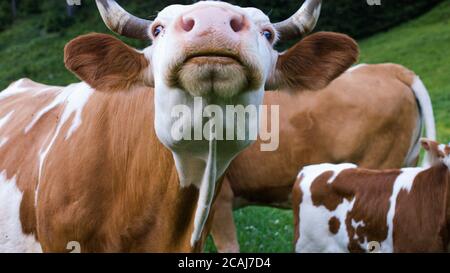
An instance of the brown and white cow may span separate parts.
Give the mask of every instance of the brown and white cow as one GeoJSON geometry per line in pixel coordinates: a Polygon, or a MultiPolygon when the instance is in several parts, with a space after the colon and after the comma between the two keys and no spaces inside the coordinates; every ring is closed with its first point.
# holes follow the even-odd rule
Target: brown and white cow
{"type": "Polygon", "coordinates": [[[409,70],[397,64],[380,64],[376,65],[359,65],[348,70],[320,92],[266,92],[264,104],[271,105],[280,105],[280,123],[279,148],[271,152],[261,152],[259,141],[239,155],[232,163],[227,171],[221,191],[215,204],[215,211],[212,229],[212,234],[218,250],[222,252],[235,252],[239,251],[232,210],[251,205],[263,205],[284,208],[291,208],[290,194],[299,169],[307,165],[329,162],[336,163],[351,162],[363,167],[375,169],[400,168],[404,166],[416,166],[419,154],[421,130],[425,128],[427,138],[436,139],[435,126],[432,105],[427,91],[419,77],[409,70]]]}
{"type": "Polygon", "coordinates": [[[450,238],[450,146],[424,139],[421,144],[427,151],[431,168],[409,168],[378,171],[359,168],[352,164],[322,164],[305,167],[300,173],[293,190],[293,201],[295,228],[295,252],[365,252],[372,250],[383,252],[444,252],[448,250],[450,238]]]}
{"type": "MultiPolygon", "coordinates": [[[[200,2],[187,6],[173,5],[161,10],[154,22],[138,18],[128,13],[113,0],[97,0],[98,9],[109,28],[125,36],[153,41],[152,45],[142,51],[135,50],[114,37],[103,34],[89,34],[74,39],[65,47],[65,65],[84,82],[61,87],[43,85],[24,79],[11,84],[0,96],[0,252],[64,252],[69,241],[79,242],[82,252],[177,252],[198,251],[202,249],[209,209],[216,191],[215,187],[233,158],[252,143],[252,139],[222,141],[215,138],[211,127],[201,140],[177,139],[171,131],[178,126],[194,131],[196,127],[187,116],[177,119],[172,110],[180,107],[193,113],[192,121],[202,121],[208,105],[223,109],[227,105],[258,106],[262,103],[265,87],[301,90],[307,88],[321,89],[348,68],[358,58],[357,44],[348,36],[332,33],[319,33],[304,39],[281,55],[272,48],[276,41],[305,34],[316,22],[320,1],[308,0],[293,17],[281,23],[272,24],[267,16],[256,8],[243,8],[222,2],[200,2]],[[195,109],[195,97],[200,97],[203,103],[195,109]]],[[[221,129],[235,133],[234,123],[223,122],[221,129]]],[[[257,123],[256,117],[248,120],[245,130],[257,123]]]]}

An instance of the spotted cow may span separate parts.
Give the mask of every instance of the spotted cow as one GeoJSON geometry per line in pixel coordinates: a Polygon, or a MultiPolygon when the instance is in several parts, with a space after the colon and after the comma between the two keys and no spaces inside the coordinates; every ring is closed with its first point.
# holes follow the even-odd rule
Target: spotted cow
{"type": "Polygon", "coordinates": [[[428,139],[422,139],[421,144],[426,151],[431,167],[408,168],[377,171],[359,168],[352,164],[326,164],[314,165],[303,168],[293,189],[293,204],[295,224],[295,251],[299,253],[308,252],[366,252],[370,251],[385,252],[444,252],[448,250],[450,239],[450,145],[444,145],[428,139]]]}

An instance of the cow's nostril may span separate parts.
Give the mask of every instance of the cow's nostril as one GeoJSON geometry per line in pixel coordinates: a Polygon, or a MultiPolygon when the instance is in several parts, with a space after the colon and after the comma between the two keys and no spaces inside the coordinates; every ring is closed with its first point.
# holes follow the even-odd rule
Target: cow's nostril
{"type": "Polygon", "coordinates": [[[181,25],[184,31],[189,32],[194,28],[195,24],[195,20],[191,18],[182,18],[181,23],[181,25]]]}
{"type": "Polygon", "coordinates": [[[243,18],[233,18],[230,23],[231,27],[232,28],[234,32],[240,32],[244,27],[244,22],[243,18]]]}

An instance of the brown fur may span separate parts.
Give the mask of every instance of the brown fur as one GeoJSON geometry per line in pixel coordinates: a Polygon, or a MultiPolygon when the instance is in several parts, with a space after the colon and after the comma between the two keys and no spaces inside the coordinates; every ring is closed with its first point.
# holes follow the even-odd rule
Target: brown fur
{"type": "MultiPolygon", "coordinates": [[[[338,218],[334,217],[332,217],[329,221],[329,229],[332,234],[337,234],[339,230],[340,226],[340,222],[338,218]]],[[[297,226],[298,228],[298,223],[297,226]]],[[[298,236],[297,239],[298,241],[298,236]]],[[[298,231],[297,232],[298,234],[298,231]]]]}
{"type": "MultiPolygon", "coordinates": [[[[4,115],[19,103],[23,104],[23,110],[15,115],[2,129],[11,140],[0,150],[0,163],[7,171],[9,179],[17,174],[17,185],[24,193],[20,213],[23,231],[27,234],[35,234],[45,252],[66,252],[66,246],[69,241],[81,242],[82,252],[186,252],[202,250],[203,240],[193,248],[189,245],[198,192],[195,188],[180,189],[171,153],[157,140],[153,127],[153,91],[144,87],[122,92],[107,93],[97,92],[92,95],[83,113],[82,124],[68,141],[64,137],[71,123],[71,119],[64,125],[46,159],[39,187],[37,209],[34,205],[34,193],[38,178],[38,156],[40,148],[47,145],[63,107],[56,107],[43,117],[26,135],[22,129],[31,122],[34,113],[50,103],[56,93],[51,90],[38,96],[32,94],[12,96],[3,100],[0,114],[4,115]],[[31,98],[36,102],[29,105],[22,102],[31,98]]],[[[32,84],[28,87],[37,90],[38,86],[32,84]]]]}
{"type": "MultiPolygon", "coordinates": [[[[298,177],[294,186],[294,189],[292,193],[292,203],[295,204],[300,204],[303,200],[303,194],[301,190],[300,189],[300,183],[302,179],[302,177],[298,177]]],[[[299,210],[299,206],[295,207],[294,205],[293,209],[294,219],[294,226],[297,227],[300,225],[299,210]]],[[[295,229],[294,230],[294,238],[295,238],[294,242],[294,246],[295,248],[295,243],[298,239],[300,235],[299,233],[299,229],[297,228],[295,229]]],[[[213,222],[219,222],[214,220],[213,222]]],[[[214,231],[214,229],[211,230],[214,231]]]]}
{"type": "Polygon", "coordinates": [[[143,54],[139,53],[116,38],[105,34],[94,33],[86,35],[79,36],[67,44],[65,48],[65,64],[68,69],[74,73],[81,79],[89,84],[94,88],[101,91],[128,90],[132,85],[141,84],[147,81],[144,72],[148,71],[149,63],[143,54]]]}
{"type": "Polygon", "coordinates": [[[330,172],[325,172],[319,176],[311,187],[311,192],[313,204],[316,206],[322,205],[329,210],[332,211],[336,209],[338,205],[342,203],[345,197],[332,194],[332,185],[328,183],[329,179],[333,176],[333,172],[329,171],[330,172]]]}
{"type": "Polygon", "coordinates": [[[385,240],[388,234],[386,218],[389,207],[389,199],[392,194],[392,188],[396,179],[400,173],[398,170],[390,170],[380,173],[371,173],[365,170],[345,170],[338,176],[333,184],[333,195],[340,196],[344,196],[350,200],[356,199],[352,211],[348,213],[345,223],[347,231],[349,235],[350,241],[348,248],[350,252],[363,252],[367,250],[361,248],[359,244],[363,243],[362,238],[367,237],[368,242],[374,241],[381,242],[385,240]],[[364,221],[365,227],[360,226],[355,230],[352,224],[352,220],[356,222],[364,221]],[[355,234],[358,236],[359,240],[354,239],[355,234]]]}
{"type": "Polygon", "coordinates": [[[449,209],[448,205],[449,199],[449,173],[447,167],[440,163],[439,165],[419,174],[416,178],[410,193],[409,194],[405,191],[400,192],[397,200],[396,213],[394,220],[395,231],[394,238],[395,252],[446,252],[449,241],[449,220],[448,215],[449,209]]]}
{"type": "Polygon", "coordinates": [[[274,88],[281,89],[308,90],[316,90],[324,88],[333,80],[341,74],[357,61],[359,53],[357,43],[348,36],[343,34],[328,32],[320,32],[308,36],[299,42],[284,53],[280,55],[276,66],[275,77],[272,81],[273,85],[269,83],[266,88],[270,89],[274,88]]]}

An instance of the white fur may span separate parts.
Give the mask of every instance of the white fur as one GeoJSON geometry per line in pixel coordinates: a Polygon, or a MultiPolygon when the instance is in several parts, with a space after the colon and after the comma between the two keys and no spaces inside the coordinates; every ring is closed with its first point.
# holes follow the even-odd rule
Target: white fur
{"type": "Polygon", "coordinates": [[[357,64],[359,65],[355,65],[350,68],[345,72],[347,73],[351,73],[363,67],[367,66],[367,64],[357,64]]]}
{"type": "MultiPolygon", "coordinates": [[[[11,118],[13,113],[14,113],[14,110],[5,115],[4,117],[0,118],[0,129],[9,122],[11,118]]],[[[1,137],[0,138],[0,148],[4,146],[7,142],[9,137],[3,136],[1,137]]]]}
{"type": "Polygon", "coordinates": [[[209,144],[209,156],[200,187],[200,189],[198,201],[194,221],[194,229],[191,238],[191,246],[194,247],[196,242],[200,240],[204,227],[208,218],[209,213],[215,193],[215,186],[217,178],[217,146],[217,140],[211,140],[209,144]]]}
{"type": "Polygon", "coordinates": [[[0,118],[0,129],[5,125],[6,125],[8,121],[9,121],[12,116],[12,115],[14,112],[14,110],[10,112],[4,116],[5,117],[0,118]]]}
{"type": "Polygon", "coordinates": [[[45,92],[52,90],[59,87],[53,86],[48,86],[34,82],[28,79],[24,78],[13,83],[0,93],[0,100],[16,95],[22,94],[25,93],[31,93],[35,95],[38,95],[45,92]],[[37,86],[41,88],[30,88],[30,85],[37,86]]]}
{"type": "Polygon", "coordinates": [[[405,190],[409,193],[413,185],[414,180],[417,175],[425,169],[421,168],[403,168],[401,174],[399,175],[394,183],[393,190],[392,194],[389,201],[390,205],[387,215],[388,236],[386,240],[381,242],[381,247],[380,252],[388,253],[392,253],[394,249],[393,240],[394,221],[397,198],[401,190],[405,190]]]}
{"type": "Polygon", "coordinates": [[[30,89],[23,86],[23,85],[26,81],[26,79],[22,79],[13,83],[0,93],[0,100],[11,96],[14,95],[20,94],[25,92],[30,91],[30,89]]]}
{"type": "Polygon", "coordinates": [[[313,203],[311,193],[311,186],[315,179],[323,173],[329,171],[333,171],[333,176],[329,179],[328,183],[333,183],[338,174],[347,169],[352,169],[358,167],[353,164],[342,164],[338,165],[328,164],[321,164],[306,167],[300,172],[299,177],[303,177],[300,186],[303,193],[302,201],[299,208],[299,215],[300,219],[299,230],[300,237],[296,244],[295,248],[297,253],[338,252],[346,252],[349,240],[345,224],[346,213],[352,210],[355,200],[349,201],[345,199],[334,211],[330,211],[323,206],[316,207],[313,203]],[[333,217],[338,218],[341,224],[337,234],[332,234],[329,230],[329,220],[333,217]]]}
{"type": "Polygon", "coordinates": [[[442,144],[439,145],[439,149],[445,156],[442,160],[442,161],[450,170],[450,154],[446,154],[445,149],[448,146],[450,146],[450,142],[448,145],[442,144]]]}
{"type": "Polygon", "coordinates": [[[32,121],[25,131],[29,131],[38,120],[47,112],[59,105],[64,104],[64,108],[55,131],[48,145],[41,148],[39,155],[39,171],[38,182],[35,194],[35,205],[37,206],[40,181],[41,180],[43,167],[47,156],[59,134],[63,126],[73,114],[76,114],[69,129],[64,139],[68,139],[81,124],[81,117],[82,111],[92,93],[95,92],[86,83],[82,82],[80,83],[70,85],[63,89],[59,95],[51,103],[38,113],[37,117],[32,121]]]}
{"type": "Polygon", "coordinates": [[[0,175],[0,253],[19,253],[42,252],[42,248],[33,235],[27,235],[23,233],[20,218],[20,206],[23,194],[16,186],[16,178],[14,177],[8,179],[5,170],[0,175]]]}

